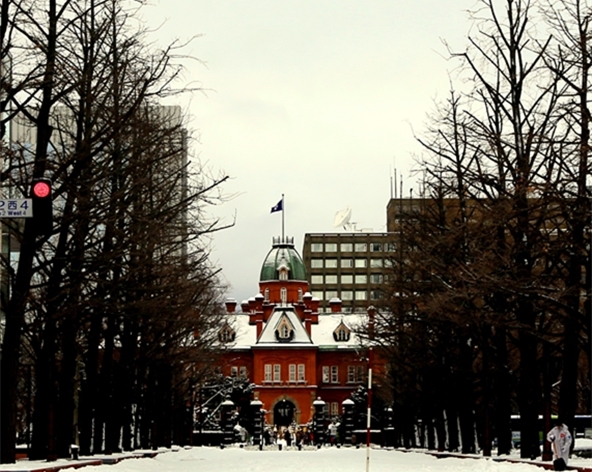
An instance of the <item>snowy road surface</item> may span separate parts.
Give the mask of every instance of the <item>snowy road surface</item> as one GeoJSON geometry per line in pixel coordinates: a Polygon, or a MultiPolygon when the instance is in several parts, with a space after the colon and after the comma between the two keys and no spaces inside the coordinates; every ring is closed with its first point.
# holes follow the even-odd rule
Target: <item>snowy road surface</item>
{"type": "MultiPolygon", "coordinates": [[[[195,448],[163,453],[152,459],[145,458],[124,460],[117,464],[85,467],[76,470],[79,472],[366,472],[366,450],[347,448],[324,448],[320,450],[272,450],[242,449],[234,446],[223,450],[217,448],[195,448]]],[[[410,453],[373,448],[370,452],[370,472],[518,472],[541,472],[545,469],[529,464],[515,464],[484,459],[461,459],[451,458],[439,459],[429,455],[420,453],[410,453]]]]}

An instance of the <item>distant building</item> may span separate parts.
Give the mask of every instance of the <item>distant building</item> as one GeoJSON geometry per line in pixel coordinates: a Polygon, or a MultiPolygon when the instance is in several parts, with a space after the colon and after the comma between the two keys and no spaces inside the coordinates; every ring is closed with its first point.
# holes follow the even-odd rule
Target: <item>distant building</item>
{"type": "Polygon", "coordinates": [[[326,402],[328,415],[335,416],[342,414],[342,404],[364,381],[368,365],[363,358],[361,343],[355,333],[357,329],[373,322],[374,310],[370,307],[366,313],[347,314],[342,312],[340,299],[332,299],[330,313],[319,313],[320,300],[310,293],[305,264],[295,248],[291,238],[274,238],[272,246],[261,267],[258,295],[241,304],[242,311],[237,311],[237,303],[233,300],[227,300],[228,323],[219,330],[219,341],[227,347],[220,369],[224,375],[247,377],[255,385],[254,398],[263,402],[263,407],[268,413],[266,421],[279,427],[293,423],[304,424],[312,419],[314,401],[319,397],[326,402]]]}
{"type": "Polygon", "coordinates": [[[365,311],[366,307],[377,303],[383,294],[381,288],[386,280],[386,275],[395,249],[394,235],[390,233],[370,232],[345,232],[341,233],[306,233],[303,248],[304,263],[308,274],[311,294],[320,300],[320,312],[331,311],[330,301],[335,298],[342,300],[343,311],[348,312],[365,311]]]}

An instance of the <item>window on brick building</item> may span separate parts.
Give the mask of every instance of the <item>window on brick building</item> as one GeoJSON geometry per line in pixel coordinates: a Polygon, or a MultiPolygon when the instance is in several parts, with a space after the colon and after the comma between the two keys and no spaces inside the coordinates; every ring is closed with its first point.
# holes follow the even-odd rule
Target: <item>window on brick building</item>
{"type": "Polygon", "coordinates": [[[276,382],[280,382],[281,380],[281,365],[279,364],[274,364],[273,369],[273,381],[276,382]]]}
{"type": "Polygon", "coordinates": [[[271,382],[272,380],[272,365],[270,364],[265,364],[264,369],[264,380],[267,382],[271,382]]]}
{"type": "Polygon", "coordinates": [[[298,364],[298,382],[305,381],[305,365],[303,364],[298,364]]]}
{"type": "Polygon", "coordinates": [[[350,366],[352,365],[348,366],[348,378],[347,382],[350,383],[362,383],[364,380],[364,366],[358,365],[360,366],[350,366]]]}
{"type": "Polygon", "coordinates": [[[289,381],[291,382],[295,382],[296,380],[296,365],[294,364],[289,364],[289,381]]]}
{"type": "Polygon", "coordinates": [[[339,383],[338,368],[338,366],[331,366],[331,383],[339,383]]]}
{"type": "Polygon", "coordinates": [[[331,402],[330,405],[330,412],[331,416],[335,417],[339,415],[339,406],[338,402],[331,402]]]}
{"type": "Polygon", "coordinates": [[[323,366],[322,369],[322,382],[325,383],[329,383],[330,381],[330,370],[329,366],[323,366]]]}

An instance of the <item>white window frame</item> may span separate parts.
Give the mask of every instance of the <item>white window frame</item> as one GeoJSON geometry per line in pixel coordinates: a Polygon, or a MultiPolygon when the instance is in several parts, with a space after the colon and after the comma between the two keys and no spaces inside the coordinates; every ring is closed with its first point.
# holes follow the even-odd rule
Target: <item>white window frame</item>
{"type": "Polygon", "coordinates": [[[349,366],[348,367],[348,373],[347,382],[350,383],[356,383],[356,366],[351,365],[349,366]]]}
{"type": "Polygon", "coordinates": [[[279,364],[274,364],[273,367],[273,382],[281,382],[281,365],[279,364]]]}
{"type": "Polygon", "coordinates": [[[305,373],[305,364],[298,364],[298,368],[297,377],[298,382],[303,382],[306,380],[305,373]]]}
{"type": "Polygon", "coordinates": [[[331,410],[330,414],[334,417],[339,415],[339,403],[337,402],[331,402],[330,405],[331,410]]]}
{"type": "Polygon", "coordinates": [[[296,365],[294,364],[289,364],[289,381],[292,382],[296,382],[296,365]]]}
{"type": "Polygon", "coordinates": [[[323,366],[322,369],[322,379],[323,383],[330,383],[330,370],[329,366],[323,366]]]}
{"type": "Polygon", "coordinates": [[[339,383],[339,370],[338,366],[331,366],[331,383],[335,383],[333,384],[339,383]]]}
{"type": "Polygon", "coordinates": [[[272,380],[272,365],[270,364],[265,364],[264,369],[264,381],[269,382],[273,381],[272,380]]]}

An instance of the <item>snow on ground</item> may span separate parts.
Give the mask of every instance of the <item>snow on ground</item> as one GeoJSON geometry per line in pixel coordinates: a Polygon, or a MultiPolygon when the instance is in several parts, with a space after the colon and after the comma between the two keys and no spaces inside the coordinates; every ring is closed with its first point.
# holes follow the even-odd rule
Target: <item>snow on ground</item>
{"type": "MultiPolygon", "coordinates": [[[[76,472],[269,472],[277,470],[285,472],[366,472],[366,449],[326,447],[319,450],[311,447],[299,451],[295,448],[284,448],[280,451],[276,446],[267,446],[265,450],[261,451],[254,447],[241,448],[236,445],[222,449],[215,447],[174,448],[173,451],[163,449],[155,458],[129,458],[112,465],[97,465],[78,468],[76,472]]],[[[513,463],[475,456],[477,458],[437,458],[424,452],[407,452],[376,448],[371,448],[369,455],[369,472],[376,472],[537,472],[545,470],[529,461],[522,463],[513,463]]],[[[0,465],[0,471],[24,471],[38,469],[44,467],[65,465],[74,461],[60,460],[52,463],[24,460],[16,463],[0,465]]],[[[571,457],[569,466],[592,468],[592,459],[571,457]]],[[[576,449],[592,449],[592,440],[579,438],[576,443],[576,449]]],[[[88,459],[103,458],[99,455],[88,459]]],[[[119,454],[114,454],[111,459],[117,458],[119,454]]],[[[518,459],[517,453],[511,458],[518,459]]],[[[75,469],[63,469],[67,472],[75,469]]]]}
{"type": "MultiPolygon", "coordinates": [[[[275,448],[261,451],[255,448],[241,448],[233,446],[223,449],[212,447],[199,447],[159,453],[155,458],[127,459],[113,465],[88,466],[77,469],[77,472],[241,472],[269,472],[278,470],[282,472],[366,472],[366,449],[326,447],[319,450],[314,449],[302,450],[291,449],[279,451],[275,448]]],[[[390,472],[394,471],[411,472],[535,472],[545,470],[532,464],[501,462],[483,458],[474,459],[446,458],[437,458],[421,452],[406,452],[382,449],[370,449],[369,472],[390,472]]],[[[0,467],[0,470],[25,470],[34,468],[32,462],[25,461],[18,464],[0,467]]],[[[575,458],[570,461],[570,465],[585,466],[592,466],[592,460],[575,458]]]]}

